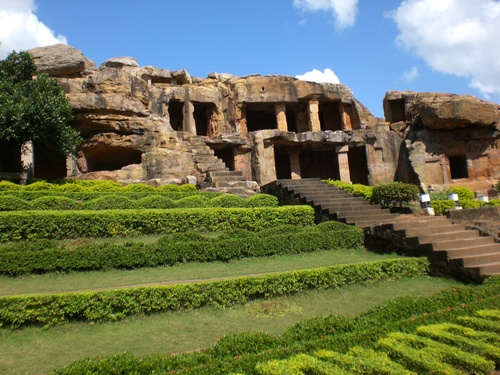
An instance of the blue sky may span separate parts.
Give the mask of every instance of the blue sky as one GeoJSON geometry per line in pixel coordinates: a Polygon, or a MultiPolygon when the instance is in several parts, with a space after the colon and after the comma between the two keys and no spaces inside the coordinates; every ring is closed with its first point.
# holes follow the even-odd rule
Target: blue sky
{"type": "Polygon", "coordinates": [[[99,65],[110,57],[134,56],[141,66],[151,65],[172,70],[185,68],[192,76],[206,77],[209,72],[229,73],[240,76],[253,74],[298,76],[316,70],[310,80],[338,80],[352,89],[356,97],[377,116],[383,117],[382,100],[387,90],[431,91],[469,94],[500,103],[500,1],[493,0],[191,0],[0,0],[0,58],[4,58],[8,52],[61,42],[74,46],[99,65]]]}

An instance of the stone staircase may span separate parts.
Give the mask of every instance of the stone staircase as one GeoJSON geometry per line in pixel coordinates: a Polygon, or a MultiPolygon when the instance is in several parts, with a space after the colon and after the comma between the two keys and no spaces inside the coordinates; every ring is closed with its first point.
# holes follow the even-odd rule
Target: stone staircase
{"type": "Polygon", "coordinates": [[[264,192],[275,194],[283,201],[299,201],[313,206],[318,216],[325,220],[336,220],[363,228],[365,232],[367,247],[380,250],[391,250],[407,256],[427,256],[430,260],[433,273],[449,275],[462,279],[479,281],[485,277],[500,274],[500,246],[493,237],[482,237],[478,230],[467,229],[464,224],[454,224],[449,218],[442,216],[437,217],[393,214],[377,205],[373,205],[333,186],[323,182],[319,179],[279,180],[262,187],[264,192]]]}
{"type": "Polygon", "coordinates": [[[217,157],[214,152],[205,142],[203,136],[193,136],[192,134],[183,132],[177,132],[178,137],[186,143],[189,149],[192,154],[195,165],[198,171],[206,175],[205,182],[206,187],[210,186],[214,188],[213,190],[236,194],[242,196],[248,196],[254,194],[259,191],[259,185],[254,181],[247,181],[243,176],[242,171],[231,171],[220,158],[217,157]]]}

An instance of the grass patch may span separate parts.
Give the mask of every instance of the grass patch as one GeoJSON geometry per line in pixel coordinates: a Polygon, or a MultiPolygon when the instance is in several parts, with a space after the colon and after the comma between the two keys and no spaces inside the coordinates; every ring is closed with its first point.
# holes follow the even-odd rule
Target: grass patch
{"type": "Polygon", "coordinates": [[[141,356],[160,352],[165,353],[190,351],[213,345],[219,336],[233,332],[260,331],[278,334],[294,323],[308,318],[330,314],[339,314],[351,317],[357,316],[372,306],[401,295],[410,294],[428,296],[442,289],[462,285],[451,279],[424,277],[412,279],[371,283],[364,285],[353,285],[341,289],[304,292],[293,296],[252,302],[244,306],[238,306],[228,309],[203,308],[198,310],[162,313],[149,316],[139,316],[113,323],[102,323],[90,324],[72,323],[47,329],[41,328],[26,328],[18,331],[0,330],[0,373],[11,374],[41,374],[86,357],[119,353],[126,351],[141,356]]]}
{"type": "Polygon", "coordinates": [[[132,270],[116,270],[62,273],[37,275],[29,275],[16,277],[0,276],[0,296],[41,293],[52,293],[78,291],[149,284],[156,284],[174,282],[186,282],[192,280],[204,280],[227,277],[234,277],[275,272],[331,266],[337,264],[355,263],[395,258],[396,254],[379,254],[357,250],[336,250],[258,258],[249,258],[224,262],[198,263],[191,262],[171,267],[144,268],[132,270]]]}

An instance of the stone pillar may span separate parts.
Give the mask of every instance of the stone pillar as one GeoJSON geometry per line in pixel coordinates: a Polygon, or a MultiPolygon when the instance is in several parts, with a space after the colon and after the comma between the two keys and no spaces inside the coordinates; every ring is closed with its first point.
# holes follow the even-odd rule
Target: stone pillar
{"type": "Polygon", "coordinates": [[[240,132],[238,133],[244,134],[248,134],[248,130],[246,116],[246,108],[242,108],[241,111],[241,118],[239,121],[239,129],[235,129],[240,132]]]}
{"type": "Polygon", "coordinates": [[[248,181],[252,180],[252,170],[251,165],[252,161],[251,148],[246,148],[239,147],[234,149],[234,171],[241,171],[244,179],[248,181]]]}
{"type": "Polygon", "coordinates": [[[451,173],[448,159],[442,158],[440,162],[442,170],[442,183],[445,184],[449,184],[451,181],[451,173]]]}
{"type": "Polygon", "coordinates": [[[337,155],[338,159],[339,170],[340,176],[340,180],[344,182],[351,182],[350,174],[348,157],[348,153],[349,147],[346,145],[342,146],[340,146],[336,148],[337,155]]]}
{"type": "Polygon", "coordinates": [[[321,131],[321,128],[319,116],[319,101],[315,100],[311,100],[308,104],[309,126],[309,131],[314,131],[312,132],[321,131]]]}
{"type": "Polygon", "coordinates": [[[290,165],[291,175],[291,179],[301,179],[300,158],[300,152],[297,150],[290,150],[289,153],[290,165]]]}
{"type": "Polygon", "coordinates": [[[26,185],[26,181],[33,179],[34,175],[34,161],[33,144],[30,140],[21,145],[21,167],[22,171],[20,177],[20,185],[26,185]]]}
{"type": "Polygon", "coordinates": [[[276,117],[278,128],[278,130],[283,131],[288,131],[288,127],[286,117],[286,107],[285,103],[275,103],[275,109],[276,117]]]}
{"type": "Polygon", "coordinates": [[[188,100],[187,99],[184,103],[184,114],[183,118],[184,118],[183,130],[190,133],[197,136],[196,127],[194,116],[194,105],[188,100]]]}
{"type": "MultiPolygon", "coordinates": [[[[253,147],[252,160],[253,174],[257,183],[263,185],[271,182],[277,179],[274,151],[274,143],[269,139],[264,139],[262,135],[253,133],[254,149],[253,147]]],[[[263,132],[255,132],[259,134],[263,132]]]]}

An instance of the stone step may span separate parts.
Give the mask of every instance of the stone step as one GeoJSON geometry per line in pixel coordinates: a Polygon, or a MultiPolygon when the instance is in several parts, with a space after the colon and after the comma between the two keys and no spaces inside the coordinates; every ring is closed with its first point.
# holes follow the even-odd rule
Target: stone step
{"type": "Polygon", "coordinates": [[[365,205],[359,204],[346,206],[344,205],[325,205],[321,204],[320,206],[322,210],[327,210],[332,213],[335,212],[345,213],[368,212],[385,212],[389,209],[381,209],[380,207],[369,205],[365,205]]]}
{"type": "Polygon", "coordinates": [[[448,259],[457,259],[469,256],[474,256],[481,255],[492,254],[496,253],[499,249],[499,244],[493,243],[484,245],[476,246],[461,248],[450,249],[437,251],[441,253],[446,253],[448,259]]]}
{"type": "Polygon", "coordinates": [[[250,181],[242,180],[244,181],[224,182],[216,182],[215,185],[218,188],[239,188],[252,189],[259,186],[258,185],[255,181],[250,181]]]}
{"type": "Polygon", "coordinates": [[[294,192],[294,196],[302,197],[307,198],[319,200],[324,200],[335,199],[348,198],[354,200],[363,200],[363,199],[359,197],[355,197],[344,192],[339,193],[335,192],[331,193],[318,193],[298,192],[294,192]]]}
{"type": "Polygon", "coordinates": [[[481,275],[485,277],[490,276],[500,275],[500,262],[496,263],[486,264],[480,266],[479,268],[480,272],[481,275]]]}
{"type": "Polygon", "coordinates": [[[468,239],[480,238],[480,232],[477,230],[462,230],[464,231],[448,232],[435,233],[429,234],[419,235],[418,238],[420,244],[425,244],[441,242],[446,241],[450,241],[468,239]]]}
{"type": "Polygon", "coordinates": [[[448,224],[452,222],[444,216],[435,216],[437,217],[420,218],[413,220],[404,218],[402,219],[398,219],[393,226],[393,230],[402,230],[418,228],[427,227],[438,225],[443,225],[444,222],[448,224]]]}
{"type": "Polygon", "coordinates": [[[361,228],[367,228],[379,226],[384,225],[388,225],[396,223],[397,217],[393,217],[391,218],[386,219],[366,220],[360,220],[356,221],[352,224],[357,226],[361,228]]]}
{"type": "Polygon", "coordinates": [[[224,162],[218,161],[220,162],[209,163],[205,163],[199,162],[201,163],[196,163],[197,168],[204,172],[206,172],[214,170],[229,170],[226,166],[224,162]]]}
{"type": "Polygon", "coordinates": [[[480,237],[478,238],[463,239],[440,241],[434,242],[431,244],[434,251],[441,250],[446,250],[455,249],[466,248],[484,245],[491,244],[495,243],[492,237],[480,237]]]}
{"type": "Polygon", "coordinates": [[[280,179],[276,180],[276,184],[279,184],[284,186],[291,185],[299,185],[320,184],[324,184],[320,178],[304,178],[302,179],[291,180],[289,179],[280,179]]]}
{"type": "Polygon", "coordinates": [[[465,225],[455,224],[450,224],[446,225],[430,225],[425,227],[415,228],[406,229],[404,230],[406,237],[416,237],[420,235],[433,234],[438,233],[455,232],[467,230],[466,229],[465,225]]]}
{"type": "Polygon", "coordinates": [[[391,220],[395,214],[387,213],[378,213],[376,214],[369,214],[353,215],[341,216],[341,218],[345,219],[346,223],[352,223],[357,225],[356,223],[363,221],[370,221],[374,222],[387,220],[391,220]]]}
{"type": "Polygon", "coordinates": [[[227,182],[245,181],[245,179],[241,176],[234,176],[228,175],[230,176],[214,176],[210,177],[211,181],[216,183],[227,182]]]}
{"type": "Polygon", "coordinates": [[[497,252],[489,254],[473,255],[468,256],[464,256],[459,259],[463,259],[463,265],[466,267],[479,267],[485,264],[496,263],[500,263],[500,244],[497,252]]]}
{"type": "Polygon", "coordinates": [[[241,171],[220,170],[215,170],[217,171],[213,171],[207,172],[207,173],[209,177],[213,177],[232,176],[243,176],[243,172],[241,171]]]}

